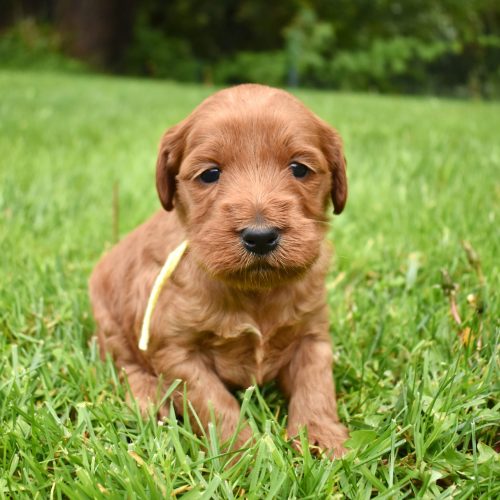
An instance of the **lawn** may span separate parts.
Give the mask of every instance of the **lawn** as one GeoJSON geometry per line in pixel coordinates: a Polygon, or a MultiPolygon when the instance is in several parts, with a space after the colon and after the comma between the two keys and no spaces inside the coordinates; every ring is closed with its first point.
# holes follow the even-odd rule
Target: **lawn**
{"type": "Polygon", "coordinates": [[[351,450],[343,460],[332,461],[297,454],[285,440],[286,404],[275,387],[252,388],[238,395],[258,438],[236,465],[205,437],[199,438],[173,417],[159,425],[154,418],[144,421],[124,403],[126,392],[110,362],[101,363],[93,336],[93,324],[87,294],[87,277],[102,252],[113,244],[117,229],[122,236],[160,207],[153,182],[156,147],[163,130],[180,120],[213,89],[165,82],[42,73],[1,72],[0,83],[0,498],[166,498],[371,498],[492,498],[500,496],[499,274],[500,236],[500,103],[299,91],[297,95],[322,117],[337,127],[345,140],[350,189],[346,212],[333,220],[331,236],[337,249],[328,284],[340,417],[352,431],[351,450]],[[118,189],[119,211],[113,208],[113,191],[118,189]]]}

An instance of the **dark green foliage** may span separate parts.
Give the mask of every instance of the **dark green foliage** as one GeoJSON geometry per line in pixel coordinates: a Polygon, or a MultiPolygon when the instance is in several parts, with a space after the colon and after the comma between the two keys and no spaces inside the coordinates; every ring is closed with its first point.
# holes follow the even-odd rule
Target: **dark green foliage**
{"type": "MultiPolygon", "coordinates": [[[[429,93],[492,97],[500,96],[500,3],[496,0],[287,0],[276,2],[265,0],[182,0],[108,1],[87,0],[83,10],[78,0],[47,0],[45,9],[30,9],[44,23],[52,22],[59,27],[65,41],[64,50],[77,54],[100,69],[185,81],[228,84],[254,80],[275,85],[364,90],[397,93],[429,93]],[[61,20],[56,14],[61,11],[67,12],[61,20]],[[100,23],[92,21],[93,10],[100,23]],[[103,21],[106,15],[111,16],[112,22],[103,21]]],[[[23,45],[0,42],[0,55],[7,60],[20,59],[23,45]]],[[[16,19],[13,3],[8,9],[12,21],[16,19]]],[[[27,63],[36,63],[38,57],[29,56],[27,63]]],[[[31,5],[28,0],[21,0],[21,4],[31,5]]]]}
{"type": "Polygon", "coordinates": [[[0,35],[0,68],[27,68],[44,70],[84,71],[85,65],[80,61],[66,57],[62,53],[62,42],[60,37],[53,27],[36,23],[32,18],[21,21],[0,35]]]}
{"type": "Polygon", "coordinates": [[[230,59],[225,59],[219,62],[214,65],[212,77],[214,82],[220,84],[234,84],[250,82],[253,83],[263,83],[274,86],[282,86],[286,80],[287,76],[287,59],[284,51],[276,51],[274,52],[240,52],[230,59]]]}
{"type": "Polygon", "coordinates": [[[297,81],[303,85],[352,89],[365,89],[394,92],[452,92],[463,95],[500,95],[500,6],[493,1],[483,0],[434,2],[429,0],[409,0],[402,2],[387,0],[340,0],[329,2],[319,0],[311,2],[310,7],[299,11],[293,23],[285,31],[287,46],[298,72],[297,81]]]}
{"type": "Polygon", "coordinates": [[[173,38],[166,36],[159,30],[141,23],[136,26],[134,36],[134,43],[127,51],[124,64],[128,71],[134,74],[147,75],[158,78],[166,78],[183,81],[194,81],[199,80],[200,68],[193,56],[189,43],[185,40],[180,38],[173,38]]]}

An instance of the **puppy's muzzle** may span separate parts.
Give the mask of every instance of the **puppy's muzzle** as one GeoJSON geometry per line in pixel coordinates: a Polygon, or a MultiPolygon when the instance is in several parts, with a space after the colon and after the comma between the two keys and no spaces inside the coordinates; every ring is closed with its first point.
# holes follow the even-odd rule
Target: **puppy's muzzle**
{"type": "Polygon", "coordinates": [[[278,247],[280,237],[280,233],[278,229],[273,227],[247,227],[240,234],[241,240],[245,250],[251,253],[262,256],[271,252],[278,247]]]}

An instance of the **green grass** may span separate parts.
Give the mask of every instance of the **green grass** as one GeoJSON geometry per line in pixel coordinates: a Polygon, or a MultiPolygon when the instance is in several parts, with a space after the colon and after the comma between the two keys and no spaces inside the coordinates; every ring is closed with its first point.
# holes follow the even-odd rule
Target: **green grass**
{"type": "Polygon", "coordinates": [[[345,140],[351,193],[345,213],[334,220],[332,234],[337,253],[329,280],[329,299],[340,415],[352,432],[351,451],[343,460],[333,461],[298,455],[284,439],[286,404],[273,386],[240,394],[245,412],[259,439],[234,466],[205,438],[196,438],[187,426],[173,418],[159,426],[153,417],[146,422],[124,404],[125,390],[111,364],[99,361],[87,295],[87,278],[98,257],[113,241],[113,184],[120,184],[120,234],[125,234],[159,207],[154,186],[154,167],[157,142],[164,129],[181,119],[213,88],[90,76],[3,72],[0,76],[0,497],[31,498],[157,498],[183,495],[187,498],[396,498],[494,498],[500,496],[499,275],[499,175],[500,169],[499,104],[299,91],[304,102],[339,129],[345,140]],[[456,303],[461,325],[451,315],[451,302],[456,303]],[[469,242],[474,251],[465,252],[463,241],[469,242]]]}

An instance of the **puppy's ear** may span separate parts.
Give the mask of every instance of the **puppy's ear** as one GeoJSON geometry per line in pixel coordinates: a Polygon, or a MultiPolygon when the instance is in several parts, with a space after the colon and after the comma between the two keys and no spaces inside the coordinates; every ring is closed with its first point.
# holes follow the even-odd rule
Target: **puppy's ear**
{"type": "Polygon", "coordinates": [[[179,171],[183,156],[185,146],[186,136],[189,128],[187,120],[184,121],[166,131],[161,140],[159,150],[156,166],[156,185],[158,194],[162,205],[167,211],[171,211],[174,206],[173,202],[176,188],[176,177],[179,171]]]}
{"type": "Polygon", "coordinates": [[[346,160],[344,155],[342,141],[340,136],[337,131],[324,122],[321,122],[321,134],[322,148],[328,163],[331,173],[332,178],[331,195],[335,214],[340,214],[343,210],[347,200],[348,190],[346,172],[346,160]]]}

